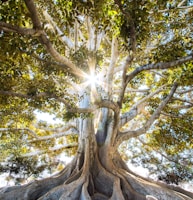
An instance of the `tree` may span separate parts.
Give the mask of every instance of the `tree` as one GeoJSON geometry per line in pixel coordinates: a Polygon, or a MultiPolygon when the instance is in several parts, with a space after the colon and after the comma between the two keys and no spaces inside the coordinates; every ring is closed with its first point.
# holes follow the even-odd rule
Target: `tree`
{"type": "MultiPolygon", "coordinates": [[[[31,157],[29,144],[33,144],[33,149],[51,148],[50,150],[62,150],[55,147],[56,141],[49,140],[62,137],[71,133],[78,134],[78,147],[74,159],[57,175],[21,186],[15,186],[1,189],[0,198],[5,200],[16,199],[112,199],[141,199],[193,199],[193,194],[178,187],[157,182],[143,178],[130,171],[122,159],[118,148],[123,142],[135,138],[145,143],[144,135],[148,133],[147,145],[157,150],[161,149],[169,154],[174,155],[186,149],[192,149],[192,104],[193,53],[192,48],[193,1],[184,1],[118,0],[67,0],[44,1],[24,0],[9,1],[1,2],[0,41],[1,45],[0,56],[1,67],[0,94],[2,124],[1,135],[7,142],[23,141],[19,151],[31,157]],[[34,120],[34,110],[48,112],[66,120],[63,129],[46,130],[42,132],[38,126],[33,124],[34,120]]],[[[73,147],[77,145],[73,143],[73,147]]]]}

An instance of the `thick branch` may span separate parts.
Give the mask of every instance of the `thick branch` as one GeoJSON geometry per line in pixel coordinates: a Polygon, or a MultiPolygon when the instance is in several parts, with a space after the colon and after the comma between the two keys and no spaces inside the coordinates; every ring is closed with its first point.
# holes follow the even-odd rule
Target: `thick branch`
{"type": "Polygon", "coordinates": [[[9,24],[4,22],[0,22],[0,30],[2,30],[6,32],[12,32],[17,33],[23,35],[38,36],[41,34],[41,31],[29,28],[24,28],[9,24]]]}
{"type": "Polygon", "coordinates": [[[138,112],[137,111],[137,107],[132,106],[132,108],[127,112],[123,114],[120,118],[119,128],[121,128],[123,126],[135,117],[137,116],[138,112]]]}
{"type": "Polygon", "coordinates": [[[41,22],[40,22],[36,8],[36,7],[33,0],[25,0],[26,5],[31,15],[32,22],[35,29],[40,30],[42,30],[42,34],[39,37],[40,42],[44,45],[47,51],[56,61],[64,64],[69,68],[72,70],[68,72],[75,74],[77,76],[85,76],[85,74],[82,70],[77,67],[70,61],[65,57],[60,54],[59,53],[53,46],[48,38],[46,34],[42,29],[41,22]]]}
{"type": "Polygon", "coordinates": [[[33,95],[21,94],[23,93],[18,93],[11,91],[4,91],[0,90],[0,95],[2,95],[14,97],[27,98],[32,99],[42,97],[47,97],[47,94],[43,92],[44,93],[40,93],[32,96],[33,95]]]}
{"type": "Polygon", "coordinates": [[[84,114],[87,113],[91,113],[95,111],[98,107],[99,106],[94,106],[96,105],[90,107],[84,108],[69,108],[68,111],[70,113],[80,113],[84,114]]]}
{"type": "Polygon", "coordinates": [[[121,108],[122,104],[126,88],[129,82],[141,72],[149,70],[156,69],[160,70],[172,68],[180,65],[186,62],[193,60],[193,53],[185,57],[180,58],[180,59],[169,62],[161,62],[153,64],[149,64],[142,66],[141,66],[137,68],[133,71],[130,74],[126,75],[127,68],[128,66],[132,61],[132,57],[128,57],[124,66],[124,69],[122,78],[122,82],[121,91],[119,97],[118,103],[121,108]]]}
{"type": "MultiPolygon", "coordinates": [[[[13,131],[26,131],[29,135],[33,137],[33,139],[29,141],[26,142],[29,143],[43,141],[48,140],[56,138],[59,138],[65,136],[74,134],[78,134],[78,132],[76,128],[77,128],[76,125],[73,125],[71,124],[59,130],[56,130],[56,133],[51,135],[45,136],[43,136],[39,137],[35,132],[28,128],[0,128],[0,132],[13,131]],[[73,129],[72,130],[72,131],[69,130],[73,129]],[[69,131],[71,132],[68,132],[69,131]]],[[[53,130],[48,130],[54,132],[55,130],[55,129],[53,130]]]]}
{"type": "Polygon", "coordinates": [[[46,98],[52,98],[59,102],[63,103],[65,106],[67,111],[71,113],[89,113],[93,112],[96,108],[96,106],[94,106],[91,108],[87,108],[83,109],[79,108],[72,108],[72,106],[63,98],[55,96],[57,95],[47,93],[45,92],[39,93],[34,95],[30,95],[19,93],[18,93],[11,91],[1,91],[0,89],[0,95],[15,97],[23,98],[27,99],[31,99],[46,98]]]}
{"type": "Polygon", "coordinates": [[[113,78],[115,63],[116,65],[116,61],[118,57],[118,43],[117,38],[112,37],[114,38],[112,39],[111,52],[111,59],[110,64],[108,68],[107,80],[108,92],[111,97],[110,91],[111,93],[112,88],[112,84],[111,83],[113,78]]]}
{"type": "Polygon", "coordinates": [[[186,62],[193,60],[193,54],[192,54],[190,55],[189,55],[185,57],[180,58],[180,59],[169,62],[161,62],[153,64],[148,64],[137,68],[132,72],[128,75],[127,74],[126,83],[127,85],[129,82],[130,81],[137,75],[141,72],[144,71],[155,69],[161,70],[166,69],[172,68],[180,65],[186,62]]]}
{"type": "Polygon", "coordinates": [[[0,30],[2,30],[6,32],[14,32],[23,35],[28,35],[36,37],[39,37],[41,43],[45,46],[48,53],[58,62],[64,65],[62,66],[64,67],[71,73],[75,74],[76,76],[83,77],[85,76],[85,74],[82,70],[77,67],[70,61],[66,58],[58,53],[56,49],[54,48],[44,31],[40,29],[37,29],[23,28],[9,24],[2,22],[0,22],[0,30]],[[72,70],[69,70],[70,69],[72,70]]]}
{"type": "Polygon", "coordinates": [[[186,3],[186,0],[183,0],[176,6],[179,7],[183,6],[184,3],[186,3]]]}
{"type": "Polygon", "coordinates": [[[126,75],[128,67],[130,66],[133,60],[133,57],[129,56],[127,56],[125,63],[123,65],[122,70],[123,68],[122,77],[122,81],[119,97],[118,102],[120,109],[122,106],[122,102],[124,97],[126,86],[127,88],[127,84],[126,80],[127,82],[127,77],[126,75]]]}
{"type": "Polygon", "coordinates": [[[65,57],[60,54],[59,53],[53,46],[48,38],[44,32],[44,34],[40,34],[42,35],[38,38],[40,38],[40,42],[45,46],[48,53],[58,62],[62,63],[68,67],[69,69],[68,68],[69,73],[73,73],[75,75],[79,77],[85,77],[86,74],[80,69],[77,67],[69,60],[65,57]]]}
{"type": "Polygon", "coordinates": [[[87,47],[89,51],[96,51],[96,41],[95,28],[91,25],[91,21],[90,17],[88,17],[86,18],[87,22],[86,20],[87,26],[88,36],[88,40],[87,47]]]}
{"type": "Polygon", "coordinates": [[[49,94],[45,92],[38,93],[34,95],[31,95],[19,93],[11,91],[4,91],[0,90],[0,95],[15,97],[30,99],[34,99],[43,98],[41,97],[46,98],[53,98],[59,102],[64,103],[68,109],[68,107],[70,107],[69,103],[62,98],[58,97],[57,96],[53,94],[49,94]]]}
{"type": "Polygon", "coordinates": [[[70,108],[69,107],[68,112],[73,113],[91,113],[95,111],[97,110],[95,109],[102,108],[107,108],[112,110],[116,113],[119,113],[119,108],[118,104],[112,101],[108,100],[100,100],[102,101],[97,101],[93,103],[95,104],[91,106],[86,108],[70,108]]]}
{"type": "Polygon", "coordinates": [[[31,17],[34,29],[41,30],[41,23],[39,19],[35,4],[34,5],[34,0],[24,0],[27,7],[29,11],[31,16],[29,17],[31,17]]]}
{"type": "Polygon", "coordinates": [[[119,110],[118,106],[115,102],[107,100],[103,100],[99,102],[95,102],[95,105],[92,106],[87,108],[72,108],[67,101],[64,100],[64,99],[53,94],[49,94],[45,92],[40,93],[32,96],[33,95],[21,94],[23,93],[18,93],[11,91],[1,91],[0,89],[0,95],[15,97],[30,99],[36,99],[44,97],[42,98],[52,98],[59,102],[64,103],[68,112],[73,113],[91,113],[95,111],[96,109],[104,107],[111,109],[115,112],[117,112],[119,110]]]}
{"type": "Polygon", "coordinates": [[[140,106],[147,100],[157,94],[164,90],[164,88],[166,85],[161,86],[163,87],[158,88],[155,92],[151,93],[145,97],[134,104],[129,111],[123,114],[120,119],[120,123],[119,125],[120,127],[124,126],[124,125],[135,117],[140,113],[141,109],[140,109],[141,107],[140,106]]]}
{"type": "Polygon", "coordinates": [[[63,128],[62,129],[59,133],[57,133],[50,135],[46,136],[36,137],[37,138],[29,141],[27,142],[29,143],[43,141],[52,139],[57,138],[58,138],[69,135],[76,134],[78,133],[76,127],[76,126],[70,124],[70,125],[67,126],[63,128]],[[73,131],[69,133],[70,132],[66,132],[72,129],[73,129],[73,131]]]}
{"type": "Polygon", "coordinates": [[[74,45],[72,41],[66,36],[65,36],[61,30],[57,25],[52,18],[45,9],[43,12],[43,13],[46,19],[53,27],[57,32],[59,36],[59,39],[64,43],[71,49],[72,49],[74,45]]]}
{"type": "Polygon", "coordinates": [[[120,110],[118,104],[112,101],[108,100],[103,100],[99,102],[95,102],[95,104],[100,108],[104,108],[102,107],[107,108],[108,108],[112,110],[117,114],[118,114],[120,110]]]}
{"type": "Polygon", "coordinates": [[[126,131],[119,134],[117,140],[116,146],[118,146],[120,145],[122,141],[127,140],[134,137],[137,137],[145,133],[151,126],[156,119],[158,119],[163,109],[170,100],[174,94],[177,88],[177,84],[174,84],[171,90],[169,95],[163,100],[157,108],[149,119],[142,128],[140,128],[136,130],[130,131],[126,131]]]}

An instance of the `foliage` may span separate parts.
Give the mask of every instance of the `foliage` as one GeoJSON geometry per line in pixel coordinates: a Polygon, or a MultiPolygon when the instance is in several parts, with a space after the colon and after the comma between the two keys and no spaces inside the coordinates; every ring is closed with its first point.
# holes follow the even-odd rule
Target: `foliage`
{"type": "MultiPolygon", "coordinates": [[[[7,159],[7,167],[2,167],[1,171],[11,171],[14,165],[17,173],[22,171],[28,175],[40,173],[43,169],[37,170],[37,163],[50,164],[54,157],[64,151],[63,146],[80,142],[77,134],[80,120],[99,118],[95,128],[106,130],[106,126],[112,121],[115,105],[120,103],[119,110],[120,118],[128,113],[132,113],[133,105],[137,110],[137,114],[120,128],[120,131],[137,130],[145,125],[161,104],[169,95],[173,86],[177,84],[176,92],[160,112],[145,132],[146,136],[141,139],[147,143],[140,146],[143,150],[135,152],[134,144],[123,143],[132,152],[133,162],[138,162],[158,174],[164,171],[169,173],[172,168],[179,178],[192,179],[192,160],[184,169],[178,161],[186,151],[191,155],[192,143],[193,104],[192,93],[193,68],[192,57],[193,37],[192,33],[193,17],[192,1],[184,1],[182,6],[178,6],[182,1],[144,0],[71,0],[35,1],[40,25],[26,5],[25,1],[19,0],[10,0],[0,4],[0,47],[0,75],[0,149],[2,153],[0,161],[7,159]],[[35,112],[43,112],[55,115],[63,123],[52,125],[38,121],[35,112]],[[94,72],[96,76],[101,74],[97,81],[92,89],[85,76],[94,72]],[[33,151],[39,151],[41,155],[50,156],[50,160],[45,161],[43,156],[31,158],[25,158],[33,151]],[[88,104],[88,109],[80,106],[86,95],[92,94],[88,104]],[[58,136],[69,123],[77,123],[69,130],[65,129],[67,135],[58,136]],[[107,112],[105,125],[100,125],[104,122],[100,118],[105,108],[112,110],[107,112]],[[154,155],[164,151],[165,157],[173,158],[162,161],[163,155],[160,160],[154,155]],[[117,46],[113,42],[115,38],[118,45],[116,53],[112,46],[117,46]],[[57,145],[61,145],[61,149],[54,149],[57,145]],[[124,64],[130,57],[129,65],[124,64]],[[17,29],[18,27],[23,29],[24,33],[17,29]],[[104,103],[109,100],[108,106],[104,103]],[[167,67],[168,63],[172,65],[167,67]]],[[[70,155],[75,155],[78,146],[73,146],[65,151],[70,155]]]]}

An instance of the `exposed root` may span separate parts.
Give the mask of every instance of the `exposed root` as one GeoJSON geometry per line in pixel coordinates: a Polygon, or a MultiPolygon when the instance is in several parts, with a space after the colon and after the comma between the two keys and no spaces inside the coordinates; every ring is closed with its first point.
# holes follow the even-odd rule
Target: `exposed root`
{"type": "Polygon", "coordinates": [[[120,169],[118,170],[121,175],[125,177],[130,186],[135,189],[136,192],[142,194],[146,196],[146,199],[151,198],[153,199],[153,196],[156,200],[156,198],[159,200],[189,200],[193,199],[192,196],[193,194],[190,192],[186,192],[186,194],[179,193],[174,190],[171,190],[170,186],[164,184],[161,186],[156,182],[145,179],[141,177],[141,179],[139,176],[137,177],[132,174],[127,173],[125,170],[120,170],[120,169]]]}
{"type": "Polygon", "coordinates": [[[121,185],[124,197],[126,198],[124,199],[133,200],[131,199],[140,200],[145,200],[146,198],[145,196],[140,193],[139,193],[134,189],[132,187],[126,180],[122,178],[121,181],[121,185]]]}
{"type": "Polygon", "coordinates": [[[146,199],[149,200],[156,200],[158,199],[150,195],[146,195],[146,199]]]}
{"type": "Polygon", "coordinates": [[[95,190],[95,192],[98,192],[110,198],[112,195],[113,191],[114,175],[109,173],[110,172],[106,171],[99,163],[95,165],[94,168],[92,175],[93,175],[93,179],[95,190]]]}
{"type": "Polygon", "coordinates": [[[158,184],[154,181],[148,180],[130,173],[126,169],[126,167],[122,168],[123,165],[119,163],[119,165],[112,165],[112,168],[109,168],[110,165],[106,168],[99,160],[97,155],[96,155],[93,163],[84,162],[80,161],[81,165],[77,164],[77,158],[60,173],[52,177],[38,181],[33,182],[22,186],[16,186],[9,188],[1,190],[0,199],[7,200],[78,200],[147,200],[189,200],[193,199],[193,193],[185,191],[176,187],[172,188],[174,186],[168,186],[162,183],[158,184]]]}
{"type": "Polygon", "coordinates": [[[117,199],[121,200],[125,200],[125,199],[122,192],[120,185],[120,179],[118,178],[116,178],[114,182],[113,191],[113,193],[110,199],[111,200],[117,200],[117,199]]]}
{"type": "Polygon", "coordinates": [[[110,199],[106,196],[100,193],[96,193],[92,196],[92,200],[107,200],[110,199]]]}
{"type": "Polygon", "coordinates": [[[92,200],[90,194],[88,192],[88,188],[87,190],[89,182],[87,179],[86,182],[83,184],[80,196],[80,200],[92,200]]]}
{"type": "Polygon", "coordinates": [[[46,178],[42,180],[32,182],[28,184],[21,186],[17,186],[2,188],[4,189],[0,190],[0,199],[9,200],[28,200],[26,199],[35,200],[37,199],[46,193],[53,188],[57,187],[59,185],[63,184],[64,181],[67,180],[70,175],[71,171],[71,166],[69,165],[66,169],[62,171],[63,172],[50,178],[46,178]]]}

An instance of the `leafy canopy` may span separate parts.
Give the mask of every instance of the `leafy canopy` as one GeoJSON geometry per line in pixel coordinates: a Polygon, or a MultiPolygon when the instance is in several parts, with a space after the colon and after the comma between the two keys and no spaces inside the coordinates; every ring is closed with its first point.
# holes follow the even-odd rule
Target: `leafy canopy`
{"type": "MultiPolygon", "coordinates": [[[[78,112],[74,112],[82,97],[79,93],[81,87],[88,89],[84,75],[89,73],[90,60],[95,63],[95,74],[102,74],[104,81],[110,64],[112,40],[117,37],[119,57],[114,68],[114,74],[111,81],[111,99],[122,103],[121,113],[122,116],[131,110],[136,103],[142,101],[139,114],[121,128],[124,130],[143,125],[168,94],[172,84],[177,83],[178,89],[174,97],[162,111],[161,116],[154,124],[143,139],[147,142],[141,146],[150,157],[148,163],[161,164],[152,152],[164,152],[165,157],[172,157],[171,163],[175,163],[183,151],[192,152],[192,125],[193,119],[192,104],[193,106],[192,95],[193,66],[192,59],[175,65],[177,67],[169,68],[155,67],[157,63],[174,62],[192,54],[193,38],[192,32],[193,14],[192,1],[134,0],[60,0],[48,1],[36,0],[36,5],[40,24],[26,6],[25,2],[21,0],[10,0],[0,4],[0,101],[0,113],[1,121],[0,134],[1,140],[0,145],[1,155],[0,160],[15,162],[19,160],[23,164],[27,156],[34,150],[39,150],[43,156],[41,156],[42,163],[46,161],[51,162],[54,156],[62,151],[65,145],[78,142],[75,129],[70,131],[71,136],[54,137],[55,132],[59,134],[60,128],[70,120],[79,117],[92,117],[92,114],[78,112]],[[44,122],[38,122],[35,111],[53,114],[63,122],[63,124],[51,125],[44,122]],[[126,68],[126,80],[120,69],[129,54],[132,59],[130,66],[126,68]],[[123,85],[124,80],[128,83],[122,99],[117,93],[123,85]],[[45,37],[39,37],[38,27],[44,30],[49,41],[48,46],[45,37]],[[53,46],[67,61],[51,52],[53,46]],[[32,28],[37,32],[29,33],[32,28]],[[59,144],[61,148],[54,148],[59,144]],[[48,140],[44,138],[51,136],[48,140]],[[141,69],[140,73],[136,69],[141,69]],[[145,103],[141,100],[145,99],[145,103]]],[[[96,98],[106,98],[107,93],[104,88],[108,86],[103,84],[100,88],[102,95],[96,98]]],[[[37,166],[38,157],[35,153],[33,163],[29,157],[32,165],[37,166]]],[[[76,145],[72,146],[68,153],[73,154],[76,149],[76,145]]],[[[187,165],[188,171],[192,165],[192,160],[187,165]]],[[[180,169],[179,162],[174,166],[180,169]]],[[[29,171],[35,173],[30,167],[29,171]]],[[[143,156],[143,152],[139,153],[143,156]]]]}

